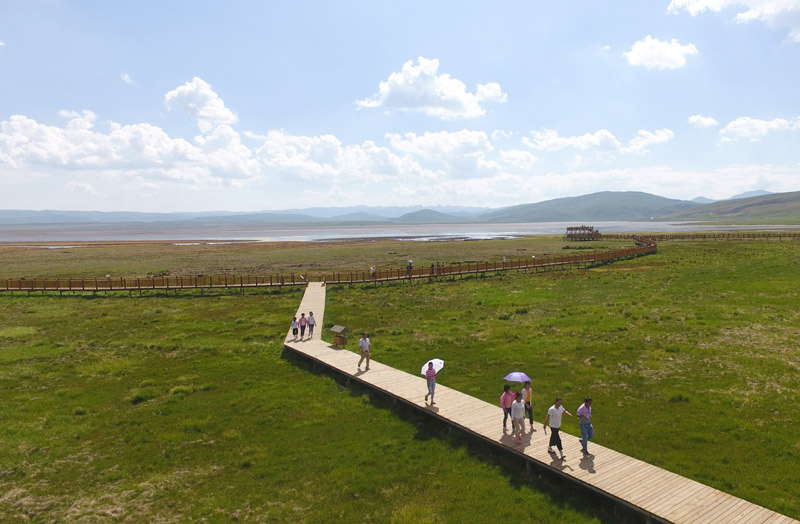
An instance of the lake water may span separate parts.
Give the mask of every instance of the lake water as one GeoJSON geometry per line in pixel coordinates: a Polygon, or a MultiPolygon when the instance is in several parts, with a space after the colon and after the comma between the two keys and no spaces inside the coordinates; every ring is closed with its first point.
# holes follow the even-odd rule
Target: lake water
{"type": "MultiPolygon", "coordinates": [[[[395,224],[342,226],[308,225],[255,226],[223,225],[197,228],[166,226],[158,223],[146,224],[73,224],[6,226],[0,227],[0,242],[26,243],[32,242],[119,241],[174,241],[187,244],[202,240],[229,241],[329,241],[341,239],[370,238],[393,238],[426,241],[458,239],[482,239],[539,235],[565,234],[566,227],[582,225],[576,222],[543,222],[537,223],[485,224],[441,224],[403,225],[395,224]]],[[[588,224],[605,233],[644,232],[675,232],[756,230],[798,230],[798,226],[777,226],[711,225],[663,222],[620,222],[593,222],[588,224]]]]}

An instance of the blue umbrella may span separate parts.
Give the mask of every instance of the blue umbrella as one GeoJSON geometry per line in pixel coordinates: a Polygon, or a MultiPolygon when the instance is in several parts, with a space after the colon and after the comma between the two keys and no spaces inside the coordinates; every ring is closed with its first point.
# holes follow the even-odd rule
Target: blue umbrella
{"type": "Polygon", "coordinates": [[[504,379],[505,380],[513,382],[528,382],[531,380],[528,375],[523,372],[518,371],[514,371],[505,376],[504,379]]]}

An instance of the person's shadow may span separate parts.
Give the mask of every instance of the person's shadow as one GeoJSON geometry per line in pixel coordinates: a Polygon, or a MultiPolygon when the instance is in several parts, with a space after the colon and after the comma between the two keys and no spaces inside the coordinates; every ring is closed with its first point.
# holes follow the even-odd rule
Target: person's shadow
{"type": "Polygon", "coordinates": [[[594,456],[590,454],[584,454],[580,462],[579,467],[582,469],[587,471],[591,474],[597,473],[594,467],[594,456]]]}
{"type": "Polygon", "coordinates": [[[560,471],[568,470],[573,471],[574,469],[570,466],[566,464],[566,458],[560,458],[555,451],[547,451],[551,457],[550,466],[560,471]]]}

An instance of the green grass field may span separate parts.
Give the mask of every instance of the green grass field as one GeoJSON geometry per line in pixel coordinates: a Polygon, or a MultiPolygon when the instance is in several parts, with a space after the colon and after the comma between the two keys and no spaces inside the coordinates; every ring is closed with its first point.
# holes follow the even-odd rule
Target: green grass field
{"type": "MultiPolygon", "coordinates": [[[[357,389],[343,389],[336,381],[283,357],[281,342],[303,291],[296,288],[240,295],[236,293],[81,297],[0,295],[0,389],[3,393],[0,446],[0,521],[301,522],[486,522],[521,518],[537,522],[614,522],[607,510],[570,489],[529,476],[496,453],[357,389]]],[[[800,358],[797,283],[800,244],[769,242],[662,244],[659,254],[585,271],[535,275],[519,273],[460,281],[329,288],[326,321],[370,332],[377,360],[412,372],[433,355],[448,361],[440,382],[494,403],[506,372],[521,367],[533,377],[538,421],[554,395],[561,394],[572,411],[586,393],[595,397],[596,441],[794,517],[800,517],[800,483],[796,476],[800,445],[796,432],[800,358]]],[[[506,253],[557,252],[562,244],[548,239],[436,243],[387,242],[349,243],[332,246],[274,245],[195,246],[190,253],[165,245],[102,246],[63,251],[0,249],[0,265],[8,276],[52,276],[143,275],[157,268],[176,274],[285,270],[305,260],[315,269],[358,269],[371,263],[400,264],[403,257],[447,261],[492,259],[506,253]]]]}

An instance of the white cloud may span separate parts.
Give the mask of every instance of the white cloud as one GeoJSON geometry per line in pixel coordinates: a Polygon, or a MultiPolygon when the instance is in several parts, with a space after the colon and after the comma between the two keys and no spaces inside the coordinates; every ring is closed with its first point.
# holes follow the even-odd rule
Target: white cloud
{"type": "Polygon", "coordinates": [[[238,134],[228,126],[220,125],[205,136],[196,137],[194,143],[178,138],[169,137],[161,128],[146,123],[126,125],[111,122],[106,132],[95,130],[96,115],[87,109],[80,113],[63,110],[58,113],[69,120],[62,127],[45,125],[23,115],[15,115],[0,123],[0,162],[16,170],[83,173],[91,173],[103,178],[139,178],[193,183],[234,184],[258,176],[259,167],[250,150],[241,144],[238,134]]]}
{"type": "Polygon", "coordinates": [[[535,164],[539,162],[539,158],[529,152],[520,150],[504,150],[499,152],[501,161],[506,164],[517,169],[526,171],[532,169],[535,164]]]}
{"type": "Polygon", "coordinates": [[[4,47],[6,44],[2,41],[0,41],[0,47],[4,47]]]}
{"type": "Polygon", "coordinates": [[[641,154],[648,152],[648,145],[669,142],[674,136],[674,132],[668,129],[664,129],[653,131],[639,130],[636,136],[629,141],[627,145],[623,145],[610,131],[604,129],[578,136],[568,137],[563,137],[555,130],[545,129],[543,132],[531,131],[532,138],[523,137],[523,143],[533,149],[549,151],[557,151],[567,148],[582,150],[598,150],[608,152],[636,153],[641,154]]]}
{"type": "Polygon", "coordinates": [[[321,182],[339,182],[375,181],[384,177],[428,177],[433,174],[426,171],[409,156],[400,157],[384,147],[377,146],[373,141],[367,141],[362,144],[345,146],[334,136],[329,134],[313,137],[291,135],[281,131],[268,131],[264,143],[257,151],[258,157],[265,167],[283,174],[307,180],[315,179],[321,182]]]}
{"type": "Polygon", "coordinates": [[[641,154],[648,152],[647,147],[654,144],[658,144],[667,142],[673,139],[675,135],[674,132],[668,129],[663,129],[652,132],[645,130],[640,130],[637,132],[637,136],[631,139],[626,147],[621,148],[621,152],[627,152],[641,154]]]}
{"type": "Polygon", "coordinates": [[[714,118],[705,116],[697,115],[693,115],[688,118],[688,123],[693,126],[698,128],[702,128],[713,127],[720,125],[714,118]]]}
{"type": "Polygon", "coordinates": [[[611,132],[605,129],[598,130],[594,133],[589,133],[579,136],[567,137],[563,137],[555,130],[546,129],[542,132],[536,131],[531,132],[533,139],[523,137],[523,143],[534,149],[550,151],[558,151],[565,148],[573,148],[581,150],[594,149],[616,150],[620,148],[621,144],[611,132]]]}
{"type": "Polygon", "coordinates": [[[439,63],[438,59],[429,59],[419,57],[417,66],[411,60],[404,64],[401,71],[392,73],[386,82],[380,82],[378,93],[372,97],[356,101],[357,106],[361,108],[376,108],[380,107],[391,110],[419,112],[446,120],[483,116],[486,110],[480,105],[484,102],[505,102],[507,97],[498,83],[492,82],[484,84],[478,84],[475,93],[467,92],[465,83],[446,74],[437,74],[439,63]]]}
{"type": "Polygon", "coordinates": [[[232,124],[238,122],[238,117],[226,107],[223,101],[212,89],[210,85],[198,77],[194,77],[191,81],[167,93],[164,99],[165,106],[169,109],[176,107],[183,109],[189,114],[196,118],[199,129],[204,133],[211,131],[214,126],[222,124],[232,124]]]}
{"type": "Polygon", "coordinates": [[[601,51],[607,52],[611,50],[611,46],[609,45],[605,45],[600,48],[601,51]]]}
{"type": "Polygon", "coordinates": [[[134,83],[131,77],[128,73],[123,73],[120,75],[120,79],[125,83],[130,85],[134,84],[134,83]]]}
{"type": "Polygon", "coordinates": [[[753,142],[758,141],[772,131],[785,130],[795,130],[800,129],[800,116],[792,122],[783,118],[777,118],[769,121],[765,120],[756,119],[749,117],[739,117],[726,125],[720,132],[723,142],[733,141],[741,139],[748,139],[753,142]]]}
{"type": "Polygon", "coordinates": [[[470,131],[465,129],[457,132],[427,132],[420,136],[410,131],[404,135],[394,134],[385,135],[392,148],[433,164],[447,176],[458,178],[478,178],[496,176],[500,171],[500,165],[495,161],[487,159],[487,154],[494,149],[484,131],[470,131]]]}
{"type": "Polygon", "coordinates": [[[422,135],[410,132],[403,135],[390,133],[386,135],[392,148],[407,153],[429,160],[444,161],[457,156],[479,152],[491,151],[493,148],[485,132],[464,129],[456,132],[427,132],[422,135]]]}
{"type": "Polygon", "coordinates": [[[677,69],[686,65],[686,55],[693,55],[699,53],[694,44],[681,45],[675,38],[668,42],[658,40],[648,35],[645,39],[637,41],[632,47],[630,51],[622,54],[627,58],[629,65],[639,66],[643,66],[649,69],[677,69]]]}
{"type": "Polygon", "coordinates": [[[512,131],[498,130],[493,131],[491,135],[492,140],[496,141],[510,138],[516,135],[516,132],[512,131]]]}
{"type": "Polygon", "coordinates": [[[772,28],[777,29],[788,29],[790,38],[796,42],[800,42],[800,0],[672,0],[667,8],[669,12],[674,13],[684,9],[693,17],[708,11],[719,12],[724,9],[732,7],[742,7],[746,10],[738,12],[735,19],[738,23],[747,23],[754,20],[762,21],[772,28]]]}

